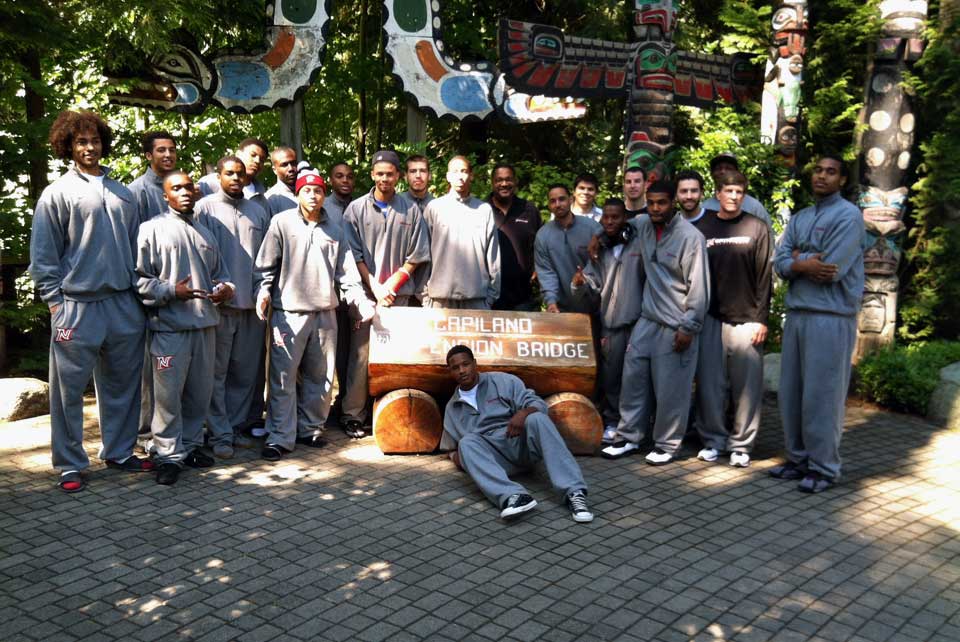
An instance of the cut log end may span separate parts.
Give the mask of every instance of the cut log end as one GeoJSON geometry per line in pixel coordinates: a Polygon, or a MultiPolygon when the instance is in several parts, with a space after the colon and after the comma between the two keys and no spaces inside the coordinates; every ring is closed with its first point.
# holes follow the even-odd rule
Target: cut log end
{"type": "Polygon", "coordinates": [[[548,413],[571,452],[576,455],[593,455],[600,448],[603,434],[603,423],[602,418],[592,402],[586,396],[576,393],[564,392],[549,396],[545,400],[548,407],[548,413]]]}
{"type": "Polygon", "coordinates": [[[375,404],[372,421],[374,438],[381,451],[385,454],[421,454],[434,452],[439,445],[443,428],[441,412],[435,400],[428,394],[420,390],[405,388],[390,392],[377,400],[375,404]]]}

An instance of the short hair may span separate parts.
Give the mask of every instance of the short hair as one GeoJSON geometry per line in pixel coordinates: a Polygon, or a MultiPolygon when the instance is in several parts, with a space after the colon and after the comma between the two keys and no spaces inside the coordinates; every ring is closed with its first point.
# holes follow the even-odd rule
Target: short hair
{"type": "Polygon", "coordinates": [[[622,208],[625,212],[626,208],[625,202],[621,198],[615,197],[610,197],[605,200],[602,206],[604,209],[609,206],[622,208]]]}
{"type": "Polygon", "coordinates": [[[245,173],[246,169],[244,162],[238,157],[234,155],[225,156],[218,160],[216,167],[217,167],[217,174],[221,173],[226,163],[231,162],[235,162],[240,164],[243,168],[245,173]]]}
{"type": "Polygon", "coordinates": [[[599,181],[596,175],[589,173],[583,173],[576,176],[573,183],[574,190],[581,183],[587,183],[592,184],[595,188],[599,188],[599,181]]]}
{"type": "Polygon", "coordinates": [[[547,191],[548,194],[555,189],[563,189],[567,194],[569,196],[571,192],[567,185],[557,182],[559,183],[554,183],[549,185],[547,191]]]}
{"type": "Polygon", "coordinates": [[[647,196],[654,193],[661,194],[661,193],[666,194],[672,199],[676,196],[676,185],[670,181],[664,179],[660,179],[653,182],[646,190],[647,196]]]}
{"type": "Polygon", "coordinates": [[[464,155],[459,155],[459,154],[450,158],[447,165],[449,171],[450,165],[456,160],[460,160],[466,163],[468,171],[472,172],[473,168],[472,164],[469,158],[464,155]]]}
{"type": "Polygon", "coordinates": [[[704,177],[697,171],[687,169],[689,170],[682,170],[678,172],[675,178],[677,185],[680,181],[687,180],[693,180],[697,181],[701,192],[704,188],[704,177]]]}
{"type": "Polygon", "coordinates": [[[287,146],[279,146],[275,148],[270,153],[271,158],[274,154],[283,153],[292,153],[297,156],[296,150],[291,147],[287,146]]]}
{"type": "Polygon", "coordinates": [[[342,166],[346,167],[348,170],[353,171],[353,169],[351,165],[345,161],[339,161],[334,163],[330,166],[329,173],[331,177],[337,167],[342,166]]]}
{"type": "Polygon", "coordinates": [[[491,174],[491,180],[499,169],[505,169],[509,170],[515,179],[517,174],[514,166],[508,163],[504,162],[498,162],[492,167],[491,174]]]}
{"type": "Polygon", "coordinates": [[[73,140],[76,134],[86,129],[96,129],[101,142],[101,157],[107,157],[112,149],[113,134],[110,128],[104,120],[95,112],[84,110],[77,111],[65,110],[58,115],[50,129],[49,142],[55,157],[65,160],[71,160],[73,156],[73,140]]]}
{"type": "Polygon", "coordinates": [[[718,190],[724,186],[733,185],[737,185],[746,189],[748,182],[747,178],[740,172],[735,170],[726,172],[720,175],[716,182],[716,187],[718,190]]]}
{"type": "Polygon", "coordinates": [[[405,165],[406,169],[409,170],[409,166],[411,162],[421,162],[426,163],[429,172],[430,164],[429,160],[425,155],[415,154],[417,155],[412,155],[406,158],[405,165]]]}
{"type": "Polygon", "coordinates": [[[262,151],[265,156],[269,154],[269,149],[266,143],[261,139],[253,137],[249,137],[242,140],[238,145],[237,150],[240,151],[252,145],[257,145],[262,151]]]}
{"type": "Polygon", "coordinates": [[[827,159],[835,161],[840,164],[840,172],[842,177],[849,177],[849,168],[847,162],[841,157],[837,154],[831,153],[824,153],[819,156],[817,160],[822,160],[827,159]]]}
{"type": "Polygon", "coordinates": [[[471,349],[467,345],[458,344],[449,349],[446,356],[446,362],[449,366],[450,359],[457,354],[467,354],[471,361],[475,361],[474,355],[471,349]]]}
{"type": "Polygon", "coordinates": [[[144,154],[153,152],[155,142],[158,140],[162,140],[166,139],[174,142],[176,146],[176,139],[168,132],[164,130],[155,130],[144,133],[141,139],[141,147],[144,154]]]}
{"type": "Polygon", "coordinates": [[[625,169],[624,176],[628,175],[627,174],[639,172],[643,175],[645,181],[647,177],[646,172],[642,167],[636,165],[632,165],[625,169]]]}
{"type": "Polygon", "coordinates": [[[184,170],[180,169],[175,169],[165,175],[162,184],[165,186],[170,179],[175,176],[186,176],[192,183],[192,178],[189,173],[184,170]]]}

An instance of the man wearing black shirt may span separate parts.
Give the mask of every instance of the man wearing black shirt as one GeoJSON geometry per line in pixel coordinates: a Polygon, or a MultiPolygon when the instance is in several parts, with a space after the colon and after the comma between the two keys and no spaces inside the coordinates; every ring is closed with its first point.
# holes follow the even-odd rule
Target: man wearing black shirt
{"type": "Polygon", "coordinates": [[[541,223],[539,211],[533,204],[516,195],[517,183],[514,167],[500,162],[494,167],[491,179],[493,190],[488,200],[494,214],[500,248],[501,274],[501,295],[492,307],[498,310],[511,310],[534,311],[539,308],[533,300],[532,279],[534,268],[534,242],[541,223]]]}
{"type": "Polygon", "coordinates": [[[744,467],[749,465],[751,452],[759,427],[763,387],[762,368],[771,290],[771,241],[769,229],[765,222],[741,211],[747,184],[746,178],[740,172],[729,172],[720,178],[718,189],[719,211],[707,210],[696,226],[706,239],[712,295],[701,333],[698,357],[695,424],[704,446],[697,456],[703,461],[716,461],[721,452],[729,451],[731,466],[744,467]],[[728,401],[733,404],[733,431],[727,431],[725,409],[728,401]]]}

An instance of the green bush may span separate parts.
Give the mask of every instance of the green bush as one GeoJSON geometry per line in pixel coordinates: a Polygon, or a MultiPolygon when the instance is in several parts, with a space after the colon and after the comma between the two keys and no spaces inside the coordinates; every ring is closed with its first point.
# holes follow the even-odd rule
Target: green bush
{"type": "Polygon", "coordinates": [[[858,390],[865,397],[881,405],[895,410],[925,415],[930,398],[939,381],[939,369],[960,360],[960,342],[937,341],[933,342],[920,342],[875,353],[864,358],[857,366],[858,390]]]}

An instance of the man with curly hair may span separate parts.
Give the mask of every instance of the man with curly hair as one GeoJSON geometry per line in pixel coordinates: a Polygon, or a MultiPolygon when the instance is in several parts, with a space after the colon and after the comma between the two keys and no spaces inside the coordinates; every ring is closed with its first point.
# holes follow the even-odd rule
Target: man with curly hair
{"type": "Polygon", "coordinates": [[[109,176],[109,170],[98,163],[111,150],[112,134],[106,123],[94,112],[63,111],[56,119],[50,133],[50,144],[56,157],[73,162],[67,172],[44,190],[35,208],[32,228],[29,272],[40,296],[50,309],[52,330],[49,363],[52,463],[60,472],[59,488],[69,494],[84,489],[83,472],[90,464],[83,446],[83,393],[92,373],[95,383],[103,447],[99,455],[108,466],[130,472],[150,472],[154,465],[131,454],[137,438],[140,401],[140,373],[143,361],[145,317],[135,293],[134,249],[140,217],[131,191],[109,176]]]}

